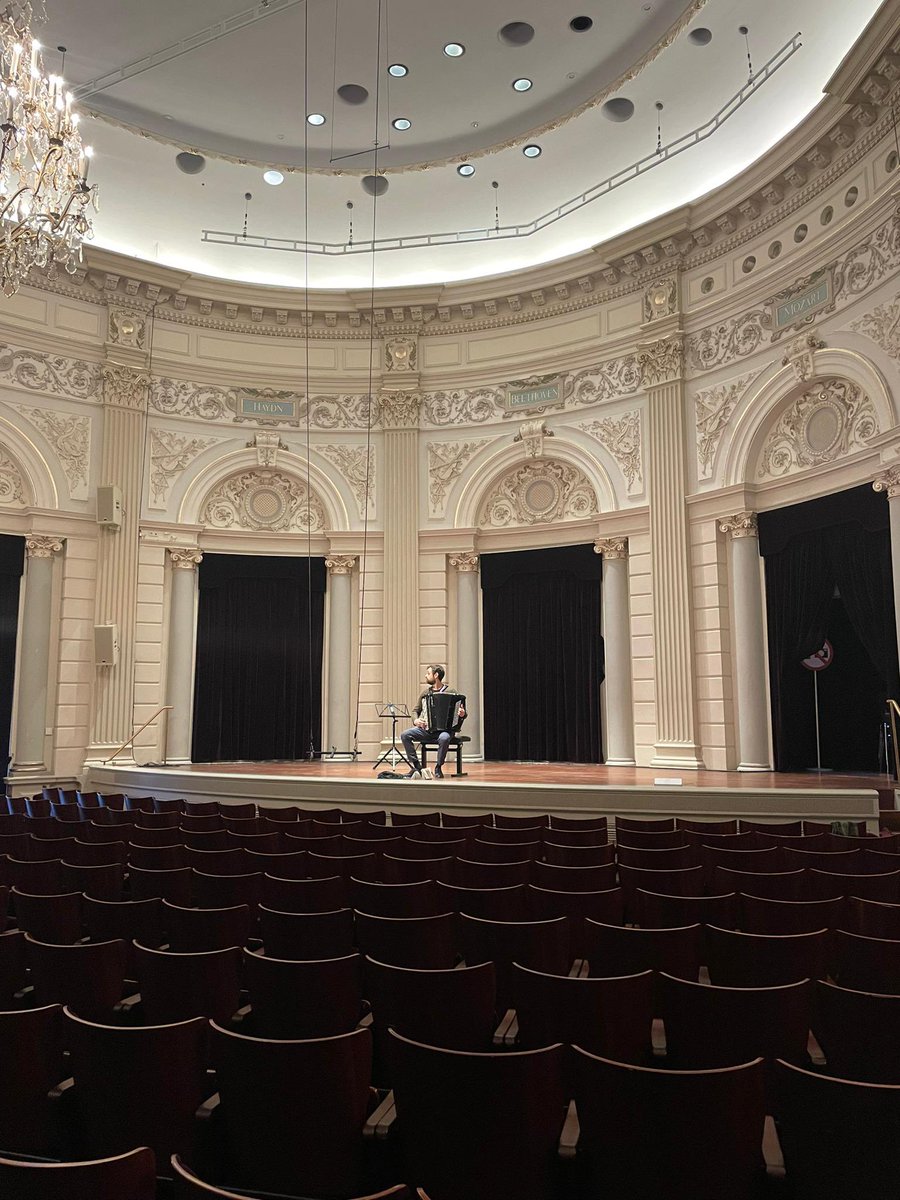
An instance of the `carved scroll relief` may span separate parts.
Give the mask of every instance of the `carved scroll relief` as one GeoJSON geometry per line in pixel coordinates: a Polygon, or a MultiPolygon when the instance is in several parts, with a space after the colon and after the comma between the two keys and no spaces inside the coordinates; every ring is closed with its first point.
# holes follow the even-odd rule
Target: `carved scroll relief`
{"type": "Polygon", "coordinates": [[[767,437],[760,456],[757,472],[758,479],[779,478],[841,458],[855,450],[863,447],[880,432],[878,418],[872,401],[855,385],[844,379],[830,379],[801,394],[781,416],[767,437]]]}
{"type": "Polygon", "coordinates": [[[508,473],[496,484],[483,506],[479,523],[482,527],[495,528],[538,524],[559,521],[583,519],[598,514],[597,498],[592,484],[578,468],[561,462],[544,460],[527,464],[508,473]]]}
{"type": "Polygon", "coordinates": [[[36,408],[30,405],[11,404],[11,407],[40,432],[56,453],[67,481],[69,497],[75,500],[86,500],[88,495],[91,430],[91,418],[49,409],[36,408]]]}

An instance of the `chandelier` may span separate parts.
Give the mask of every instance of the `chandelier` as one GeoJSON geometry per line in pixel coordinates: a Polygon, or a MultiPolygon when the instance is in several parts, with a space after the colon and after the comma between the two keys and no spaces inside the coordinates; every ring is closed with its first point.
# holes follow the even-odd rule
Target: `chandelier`
{"type": "Polygon", "coordinates": [[[97,208],[97,188],[88,181],[92,147],[83,147],[78,128],[79,115],[72,112],[72,97],[60,76],[44,74],[39,45],[30,30],[34,14],[30,0],[11,0],[0,8],[0,184],[0,287],[8,297],[16,292],[32,268],[56,270],[59,266],[73,274],[81,263],[82,241],[92,236],[89,208],[97,208]]]}

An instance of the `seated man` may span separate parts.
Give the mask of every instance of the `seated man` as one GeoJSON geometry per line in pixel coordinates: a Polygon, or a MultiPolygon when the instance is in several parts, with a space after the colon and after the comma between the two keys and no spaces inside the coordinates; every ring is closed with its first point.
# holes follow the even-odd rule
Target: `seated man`
{"type": "MultiPolygon", "coordinates": [[[[401,734],[401,739],[410,767],[407,779],[421,774],[421,768],[414,745],[416,741],[424,743],[431,740],[423,710],[426,696],[451,690],[444,680],[445,675],[444,668],[439,665],[429,665],[425,673],[426,689],[422,692],[415,707],[416,718],[413,726],[401,734]]],[[[437,737],[438,749],[434,772],[435,778],[443,778],[442,768],[452,734],[443,730],[437,737]]],[[[465,718],[465,710],[460,708],[459,715],[461,720],[465,718]]]]}

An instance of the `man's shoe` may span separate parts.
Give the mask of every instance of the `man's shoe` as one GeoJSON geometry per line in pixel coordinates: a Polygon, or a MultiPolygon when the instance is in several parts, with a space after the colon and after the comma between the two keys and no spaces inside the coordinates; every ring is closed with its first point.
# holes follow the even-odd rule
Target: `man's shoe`
{"type": "Polygon", "coordinates": [[[417,778],[421,778],[421,770],[417,767],[412,767],[403,777],[408,779],[417,778]]]}
{"type": "Polygon", "coordinates": [[[434,772],[434,779],[443,779],[443,772],[441,767],[435,767],[434,772]]]}

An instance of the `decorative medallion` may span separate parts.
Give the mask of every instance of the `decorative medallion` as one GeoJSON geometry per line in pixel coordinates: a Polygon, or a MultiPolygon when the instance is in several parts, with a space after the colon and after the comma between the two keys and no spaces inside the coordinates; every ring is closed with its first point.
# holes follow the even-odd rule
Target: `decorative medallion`
{"type": "Polygon", "coordinates": [[[19,465],[4,446],[0,445],[0,506],[22,508],[28,505],[28,492],[19,465]]]}
{"type": "Polygon", "coordinates": [[[598,514],[597,499],[592,484],[578,468],[556,461],[542,461],[528,464],[509,472],[496,485],[483,506],[479,525],[486,527],[503,527],[544,523],[566,520],[578,520],[598,514]]]}
{"type": "Polygon", "coordinates": [[[846,380],[836,378],[825,381],[800,395],[781,416],[769,434],[761,452],[757,474],[758,479],[778,478],[841,458],[871,441],[880,431],[876,411],[870,399],[857,386],[846,380]]]}
{"type": "Polygon", "coordinates": [[[326,528],[326,514],[320,499],[308,490],[303,480],[275,471],[260,469],[241,471],[221,482],[210,495],[202,509],[200,521],[213,528],[239,528],[268,532],[320,532],[326,528]]]}

